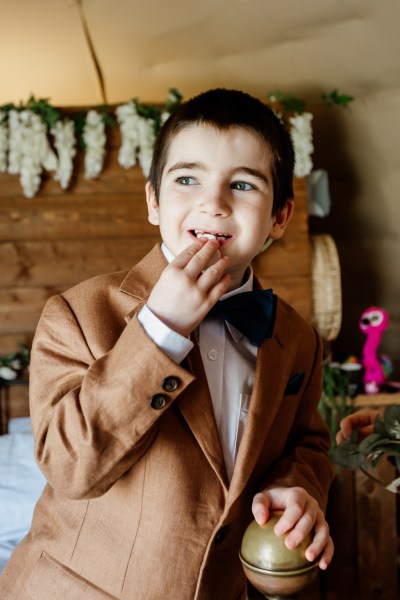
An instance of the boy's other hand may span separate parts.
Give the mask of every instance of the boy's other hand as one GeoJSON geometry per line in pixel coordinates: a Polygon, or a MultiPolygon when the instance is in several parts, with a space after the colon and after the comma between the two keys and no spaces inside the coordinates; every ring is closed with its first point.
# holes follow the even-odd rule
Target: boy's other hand
{"type": "Polygon", "coordinates": [[[169,327],[185,337],[189,335],[200,323],[214,305],[229,288],[230,276],[225,271],[229,262],[228,257],[221,257],[218,250],[219,244],[217,240],[198,240],[181,252],[165,269],[151,292],[147,305],[154,314],[169,327]]]}
{"type": "Polygon", "coordinates": [[[340,429],[336,436],[336,443],[339,444],[350,439],[352,433],[357,427],[359,429],[358,437],[360,441],[369,435],[373,433],[374,421],[379,411],[372,409],[362,409],[344,418],[340,423],[340,429]]]}
{"type": "Polygon", "coordinates": [[[297,487],[290,488],[273,488],[257,494],[253,499],[252,512],[257,522],[261,525],[268,521],[270,511],[277,510],[284,511],[274,530],[277,535],[286,535],[285,544],[289,549],[294,548],[305,539],[308,534],[313,531],[313,540],[306,550],[305,557],[311,562],[319,558],[319,567],[324,570],[328,567],[333,555],[334,549],[332,540],[329,534],[329,528],[323,513],[316,500],[307,493],[303,488],[297,487]]]}

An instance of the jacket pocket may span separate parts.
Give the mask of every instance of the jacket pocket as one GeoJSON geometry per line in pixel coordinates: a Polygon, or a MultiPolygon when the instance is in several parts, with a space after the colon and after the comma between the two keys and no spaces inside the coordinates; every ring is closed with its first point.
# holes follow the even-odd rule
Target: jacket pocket
{"type": "Polygon", "coordinates": [[[72,571],[72,570],[58,562],[46,553],[44,551],[36,564],[30,576],[28,583],[28,591],[29,595],[32,600],[42,600],[46,599],[57,600],[116,600],[116,598],[92,584],[72,571]]]}
{"type": "Polygon", "coordinates": [[[299,392],[303,383],[305,376],[305,372],[300,372],[292,377],[289,381],[286,387],[284,392],[284,396],[289,395],[297,395],[299,392]]]}

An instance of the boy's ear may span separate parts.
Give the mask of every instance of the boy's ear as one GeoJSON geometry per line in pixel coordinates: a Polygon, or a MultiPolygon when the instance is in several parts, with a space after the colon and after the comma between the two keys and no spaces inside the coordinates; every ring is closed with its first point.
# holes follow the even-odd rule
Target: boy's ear
{"type": "Polygon", "coordinates": [[[148,210],[148,220],[151,224],[155,225],[159,225],[159,207],[154,190],[150,182],[147,182],[145,187],[146,195],[146,199],[148,210]]]}
{"type": "Polygon", "coordinates": [[[268,237],[272,239],[277,239],[281,238],[292,216],[294,208],[294,204],[293,200],[288,200],[284,208],[278,211],[273,218],[273,226],[271,231],[268,237]]]}

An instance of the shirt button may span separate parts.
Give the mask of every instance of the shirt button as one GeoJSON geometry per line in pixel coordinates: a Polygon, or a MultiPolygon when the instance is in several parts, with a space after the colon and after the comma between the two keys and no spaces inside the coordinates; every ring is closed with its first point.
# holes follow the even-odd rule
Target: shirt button
{"type": "Polygon", "coordinates": [[[162,389],[165,391],[170,392],[175,391],[178,387],[180,382],[178,377],[173,376],[167,376],[162,382],[162,389]]]}
{"type": "Polygon", "coordinates": [[[216,534],[214,540],[216,544],[221,544],[219,543],[223,542],[227,535],[229,530],[229,527],[227,526],[223,526],[216,534]]]}
{"type": "Polygon", "coordinates": [[[156,394],[151,397],[150,401],[150,405],[152,409],[159,410],[163,408],[164,408],[167,402],[167,397],[164,395],[160,394],[156,394]]]}
{"type": "Polygon", "coordinates": [[[207,355],[208,359],[212,361],[214,361],[218,359],[218,352],[216,349],[212,348],[213,349],[208,350],[207,355]]]}

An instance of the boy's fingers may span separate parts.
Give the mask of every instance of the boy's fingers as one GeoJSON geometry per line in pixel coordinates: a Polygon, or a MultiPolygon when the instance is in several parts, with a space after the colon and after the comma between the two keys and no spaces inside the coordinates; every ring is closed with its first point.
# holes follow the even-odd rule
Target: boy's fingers
{"type": "Polygon", "coordinates": [[[208,240],[200,249],[195,252],[184,268],[185,272],[190,276],[197,279],[202,272],[207,268],[211,260],[216,254],[219,247],[219,243],[215,240],[208,240]]]}
{"type": "Polygon", "coordinates": [[[319,558],[319,565],[322,570],[326,569],[331,561],[334,553],[334,546],[328,532],[324,531],[325,532],[316,533],[312,543],[306,550],[305,555],[307,559],[311,562],[319,558]]]}
{"type": "Polygon", "coordinates": [[[204,240],[199,240],[194,242],[186,248],[172,260],[170,264],[176,267],[181,269],[185,268],[188,264],[193,258],[203,247],[207,242],[204,240]]]}

